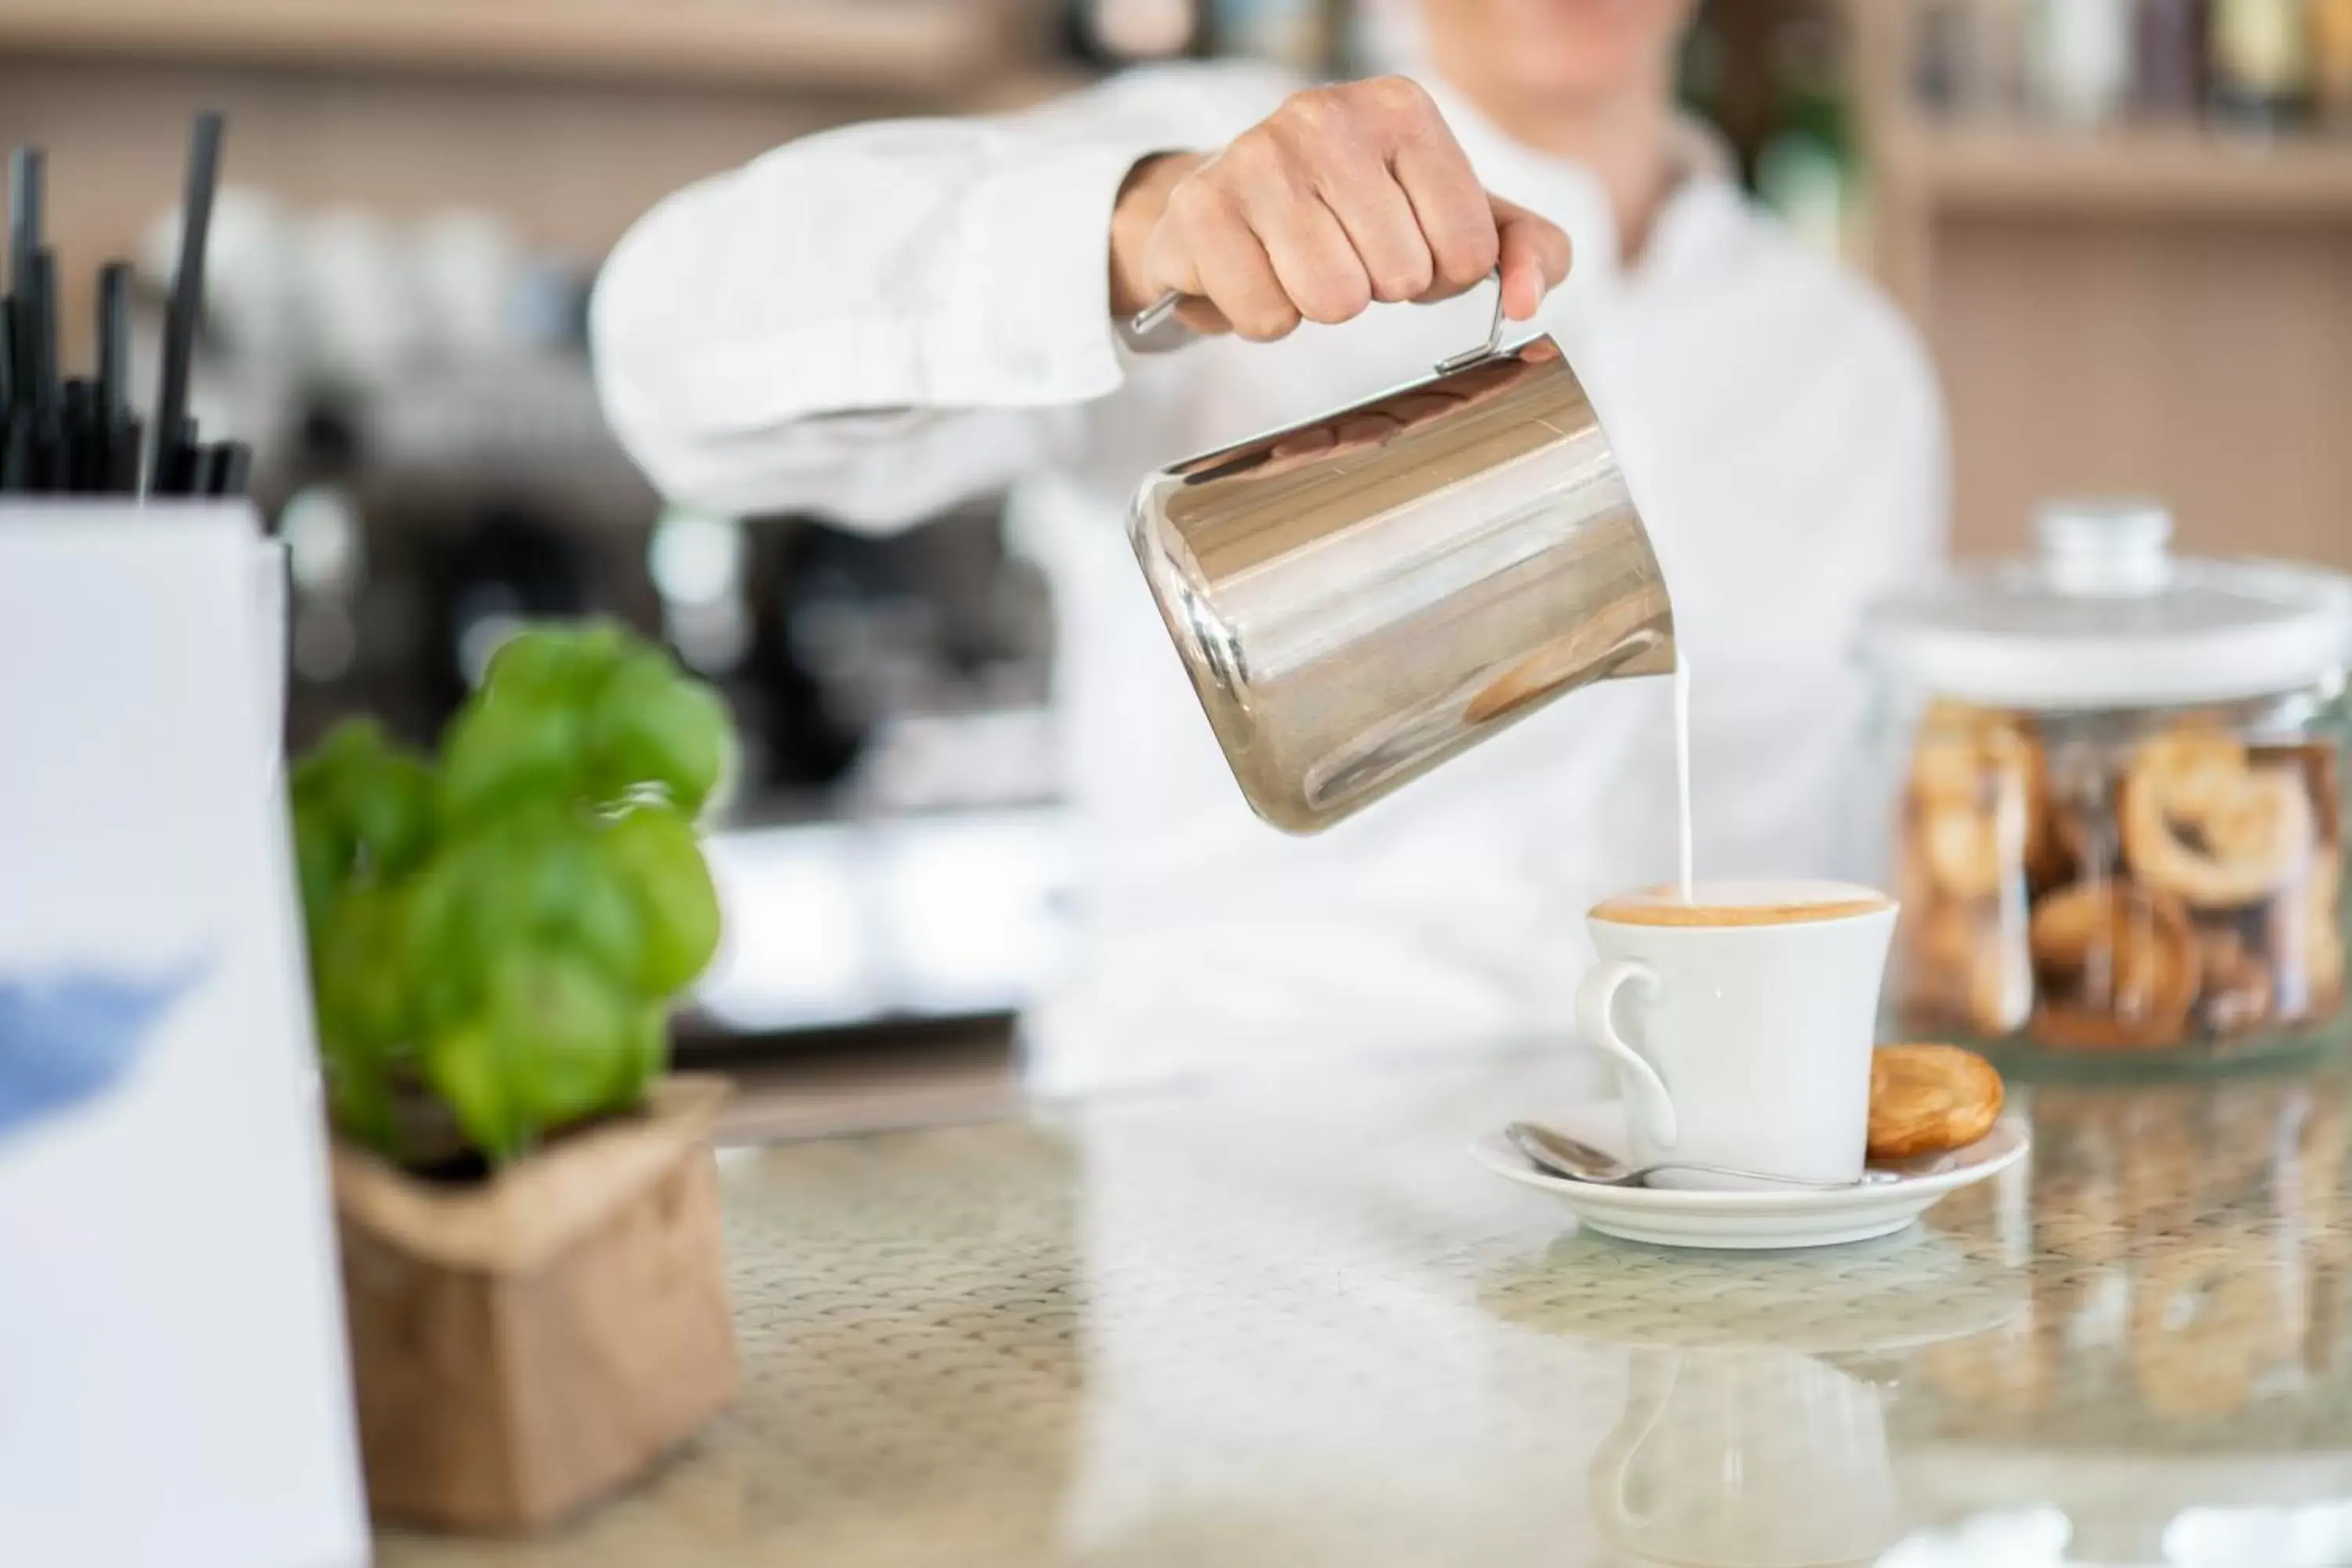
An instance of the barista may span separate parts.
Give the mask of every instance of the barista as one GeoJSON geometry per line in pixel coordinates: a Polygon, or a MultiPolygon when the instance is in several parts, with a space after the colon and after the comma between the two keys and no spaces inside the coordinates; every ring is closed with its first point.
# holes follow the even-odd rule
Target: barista
{"type": "Polygon", "coordinates": [[[1034,1081],[1045,1091],[1094,1092],[1245,1070],[1313,1070],[1342,1058],[1539,1038],[1564,1031],[1584,951],[1580,910],[1599,895],[1673,874],[1673,758],[1663,682],[1618,682],[1578,695],[1318,838],[1285,839],[1249,816],[1169,645],[1123,536],[1127,497],[1148,469],[1364,398],[1484,338],[1496,263],[1509,315],[1559,340],[1611,429],[1674,591],[1679,640],[1694,668],[1697,859],[1703,877],[1828,872],[1860,700],[1843,656],[1864,603],[1927,566],[1943,541],[1945,481],[1941,413],[1920,344],[1885,303],[1743,200],[1716,144],[1673,109],[1672,68],[1689,0],[1390,0],[1396,75],[1318,88],[1245,64],[1150,68],[1013,117],[865,125],[797,142],[669,197],[618,247],[594,301],[599,383],[613,426],[658,485],[684,502],[739,514],[812,510],[859,530],[900,529],[975,494],[1009,488],[1008,524],[1053,580],[1064,775],[1075,818],[1076,889],[1067,963],[1024,1025],[1034,1081]],[[1168,289],[1187,295],[1174,347],[1131,341],[1121,321],[1168,289]]]}

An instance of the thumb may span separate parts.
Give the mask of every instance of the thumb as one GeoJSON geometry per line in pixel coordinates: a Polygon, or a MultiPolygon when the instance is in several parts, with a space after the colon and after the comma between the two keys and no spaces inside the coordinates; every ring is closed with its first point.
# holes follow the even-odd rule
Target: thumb
{"type": "Polygon", "coordinates": [[[1140,274],[1142,286],[1137,292],[1147,307],[1168,294],[1178,295],[1179,300],[1174,316],[1196,334],[1221,335],[1233,331],[1232,324],[1218,307],[1210,300],[1195,258],[1163,230],[1153,235],[1143,254],[1140,274]]]}
{"type": "Polygon", "coordinates": [[[1571,244],[1566,233],[1551,222],[1501,197],[1489,196],[1497,229],[1505,314],[1514,321],[1527,321],[1535,315],[1545,295],[1566,279],[1571,265],[1571,244]]]}

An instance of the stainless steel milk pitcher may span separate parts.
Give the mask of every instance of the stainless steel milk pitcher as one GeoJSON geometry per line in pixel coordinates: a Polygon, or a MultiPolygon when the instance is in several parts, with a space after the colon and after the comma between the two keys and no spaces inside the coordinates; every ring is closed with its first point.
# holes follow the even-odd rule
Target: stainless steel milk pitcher
{"type": "Polygon", "coordinates": [[[1129,535],[1160,609],[1242,791],[1259,816],[1290,833],[1318,832],[1571,689],[1605,678],[1670,673],[1677,659],[1666,585],[1613,453],[1583,386],[1549,336],[1499,351],[1500,303],[1487,345],[1438,365],[1434,376],[1334,414],[1178,464],[1147,478],[1133,502],[1129,535]]]}

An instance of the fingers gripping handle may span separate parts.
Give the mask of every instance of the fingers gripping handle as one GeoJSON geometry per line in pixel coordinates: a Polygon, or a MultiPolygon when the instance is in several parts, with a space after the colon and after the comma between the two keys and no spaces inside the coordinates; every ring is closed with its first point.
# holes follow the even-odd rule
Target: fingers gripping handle
{"type": "Polygon", "coordinates": [[[1632,1048],[1617,1032],[1612,1016],[1615,999],[1622,989],[1631,984],[1646,995],[1655,995],[1659,984],[1655,971],[1636,960],[1618,959],[1599,962],[1589,971],[1579,986],[1576,1001],[1579,1031],[1585,1043],[1612,1058],[1620,1068],[1632,1112],[1643,1118],[1651,1140],[1661,1149],[1671,1148],[1678,1138],[1678,1119],[1666,1086],[1650,1063],[1632,1048]]]}
{"type": "MultiPolygon", "coordinates": [[[[1436,368],[1438,374],[1448,374],[1494,355],[1498,350],[1506,321],[1501,267],[1497,266],[1490,276],[1496,286],[1494,310],[1486,342],[1439,363],[1436,368]]],[[[1186,298],[1181,293],[1171,291],[1129,321],[1128,332],[1137,338],[1149,338],[1165,322],[1186,298]]]]}

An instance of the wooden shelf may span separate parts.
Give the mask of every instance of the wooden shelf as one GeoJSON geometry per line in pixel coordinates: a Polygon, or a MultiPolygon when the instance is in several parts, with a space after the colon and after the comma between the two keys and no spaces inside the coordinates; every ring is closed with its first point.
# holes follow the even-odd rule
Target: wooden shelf
{"type": "Polygon", "coordinates": [[[1948,126],[1917,121],[1886,130],[1878,174],[1930,209],[2225,217],[2296,216],[2352,221],[2352,140],[2307,135],[2266,141],[2242,140],[2193,128],[2073,133],[2019,128],[1948,126]]]}
{"type": "Polygon", "coordinates": [[[1949,419],[1953,545],[1966,556],[2030,550],[2027,519],[2044,497],[2086,493],[2161,494],[2179,513],[2185,551],[2300,558],[2352,567],[2352,532],[2343,525],[2352,489],[2352,363],[2339,349],[2352,325],[2352,140],[2314,134],[2262,142],[2190,127],[2127,127],[2095,133],[1932,117],[1915,101],[1918,5],[1844,0],[1874,213],[1874,262],[1882,283],[1918,325],[1935,359],[1949,419]]]}
{"type": "Polygon", "coordinates": [[[1013,31],[1006,0],[0,0],[0,52],[72,53],[136,58],[499,72],[924,93],[965,89],[1009,66],[1013,31]]]}

